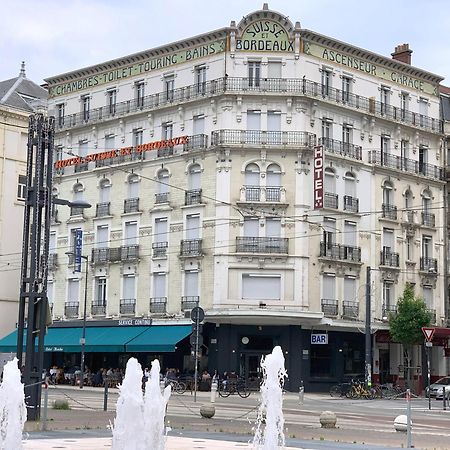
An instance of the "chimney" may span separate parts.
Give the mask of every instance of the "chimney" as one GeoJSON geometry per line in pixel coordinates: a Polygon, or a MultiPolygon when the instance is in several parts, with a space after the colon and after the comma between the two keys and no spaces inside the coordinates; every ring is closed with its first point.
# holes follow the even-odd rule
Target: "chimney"
{"type": "Polygon", "coordinates": [[[395,47],[395,51],[391,54],[393,59],[410,65],[411,63],[411,55],[413,51],[409,48],[409,44],[405,43],[406,44],[401,44],[395,47]]]}

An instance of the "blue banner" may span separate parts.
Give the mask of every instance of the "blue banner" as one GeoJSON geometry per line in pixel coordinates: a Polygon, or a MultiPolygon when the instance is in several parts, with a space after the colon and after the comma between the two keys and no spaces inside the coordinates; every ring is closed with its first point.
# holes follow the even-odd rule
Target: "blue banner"
{"type": "Polygon", "coordinates": [[[75,263],[74,272],[81,272],[82,262],[82,250],[83,232],[81,229],[77,229],[75,235],[75,263]]]}

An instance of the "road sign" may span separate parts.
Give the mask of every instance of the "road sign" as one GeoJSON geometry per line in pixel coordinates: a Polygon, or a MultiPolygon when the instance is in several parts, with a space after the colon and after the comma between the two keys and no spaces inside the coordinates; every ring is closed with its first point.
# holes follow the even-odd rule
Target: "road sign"
{"type": "Polygon", "coordinates": [[[200,335],[203,331],[203,324],[195,322],[192,325],[192,332],[194,333],[198,332],[200,335]]]}
{"type": "Polygon", "coordinates": [[[422,331],[425,337],[425,339],[427,342],[431,342],[433,338],[435,332],[435,328],[422,327],[422,331]]]}
{"type": "MultiPolygon", "coordinates": [[[[194,348],[196,345],[197,341],[197,337],[195,333],[192,333],[190,336],[190,343],[194,348]]],[[[203,337],[202,335],[198,335],[198,345],[199,347],[203,345],[203,337]]]]}
{"type": "Polygon", "coordinates": [[[205,315],[204,310],[200,307],[194,307],[191,311],[191,320],[194,322],[202,322],[204,319],[205,315]]]}

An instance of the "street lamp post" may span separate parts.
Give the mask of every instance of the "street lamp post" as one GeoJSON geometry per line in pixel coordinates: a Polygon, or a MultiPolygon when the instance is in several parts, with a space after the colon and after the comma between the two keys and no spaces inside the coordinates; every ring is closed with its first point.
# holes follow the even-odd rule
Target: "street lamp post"
{"type": "MultiPolygon", "coordinates": [[[[86,330],[86,326],[87,304],[87,293],[88,275],[89,257],[82,255],[78,255],[85,260],[85,274],[84,297],[83,319],[82,328],[82,336],[80,340],[81,350],[81,372],[80,385],[80,389],[82,389],[84,385],[84,379],[85,357],[85,352],[86,330]]],[[[67,255],[71,256],[75,256],[74,252],[66,252],[67,255]]]]}
{"type": "Polygon", "coordinates": [[[371,268],[367,266],[366,279],[366,303],[365,326],[365,379],[366,387],[369,388],[371,387],[372,355],[372,348],[371,321],[371,268]]]}

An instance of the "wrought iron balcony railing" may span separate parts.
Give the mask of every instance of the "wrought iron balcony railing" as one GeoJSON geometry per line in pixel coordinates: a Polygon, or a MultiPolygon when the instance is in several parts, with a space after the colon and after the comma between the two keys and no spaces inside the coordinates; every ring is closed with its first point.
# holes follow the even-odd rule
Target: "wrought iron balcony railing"
{"type": "Polygon", "coordinates": [[[155,196],[155,202],[156,204],[167,203],[169,202],[169,192],[165,192],[161,193],[156,193],[155,196]]]}
{"type": "Polygon", "coordinates": [[[421,213],[422,225],[430,227],[435,227],[435,214],[433,213],[429,213],[423,212],[421,213]]]}
{"type": "Polygon", "coordinates": [[[288,254],[288,246],[289,242],[288,238],[268,237],[236,237],[236,253],[275,253],[288,254]]]}
{"type": "Polygon", "coordinates": [[[422,175],[431,178],[439,180],[445,180],[445,172],[444,168],[434,165],[419,162],[419,161],[409,159],[375,150],[371,150],[369,153],[369,163],[385,167],[418,175],[422,175]]]}
{"type": "Polygon", "coordinates": [[[359,247],[350,246],[338,244],[333,244],[322,242],[320,244],[320,252],[319,256],[328,258],[336,260],[348,261],[353,262],[361,262],[361,248],[359,247]]]}
{"type": "Polygon", "coordinates": [[[380,252],[380,265],[392,267],[399,267],[399,254],[397,253],[392,252],[384,250],[380,252]]]}
{"type": "Polygon", "coordinates": [[[58,254],[56,253],[49,253],[48,258],[48,268],[49,270],[53,270],[58,267],[58,254]]]}
{"type": "Polygon", "coordinates": [[[109,247],[92,249],[91,258],[92,264],[97,265],[105,264],[111,262],[129,262],[139,259],[139,245],[135,244],[126,246],[107,248],[109,247]]]}
{"type": "Polygon", "coordinates": [[[184,311],[191,310],[199,305],[199,296],[182,296],[181,299],[181,310],[184,311]]]}
{"type": "Polygon", "coordinates": [[[183,151],[189,151],[205,149],[208,147],[208,136],[204,134],[200,134],[196,135],[190,136],[188,141],[183,147],[183,151]]]}
{"type": "Polygon", "coordinates": [[[397,307],[398,306],[394,305],[383,303],[382,308],[382,317],[385,318],[389,318],[390,313],[391,314],[395,314],[397,311],[397,307]]]}
{"type": "Polygon", "coordinates": [[[152,297],[154,298],[150,298],[149,311],[153,314],[164,314],[166,313],[167,305],[167,297],[152,297]]]}
{"type": "Polygon", "coordinates": [[[263,146],[285,148],[313,148],[317,137],[312,133],[297,131],[270,131],[248,130],[224,129],[212,132],[212,146],[219,146],[225,145],[230,146],[256,146],[260,147],[263,146]]]}
{"type": "Polygon", "coordinates": [[[156,242],[152,243],[153,254],[153,258],[162,257],[166,257],[167,255],[168,242],[156,242]]]}
{"type": "Polygon", "coordinates": [[[98,302],[91,305],[91,314],[94,315],[106,315],[106,304],[103,302],[98,302]]]}
{"type": "Polygon", "coordinates": [[[437,259],[428,257],[420,257],[420,263],[419,270],[428,272],[430,274],[437,274],[438,272],[437,259]]]}
{"type": "Polygon", "coordinates": [[[354,319],[358,318],[359,314],[359,304],[358,302],[350,301],[343,301],[343,316],[347,318],[354,318],[354,319]]]}
{"type": "Polygon", "coordinates": [[[79,303],[77,302],[66,302],[65,305],[65,316],[69,318],[71,318],[78,317],[79,313],[79,303]]]}
{"type": "Polygon", "coordinates": [[[110,202],[105,202],[103,203],[98,203],[96,206],[96,217],[110,216],[110,202]]]}
{"type": "Polygon", "coordinates": [[[270,202],[277,203],[285,201],[285,191],[283,187],[279,186],[244,186],[241,189],[241,196],[240,201],[251,202],[270,202]]]}
{"type": "Polygon", "coordinates": [[[124,213],[128,213],[137,212],[139,211],[139,198],[130,198],[124,200],[124,213]]]}
{"type": "Polygon", "coordinates": [[[383,203],[382,206],[382,217],[388,219],[393,220],[397,220],[397,206],[395,206],[391,204],[387,204],[383,203]]]}
{"type": "Polygon", "coordinates": [[[139,245],[133,244],[135,245],[131,245],[121,246],[120,249],[120,258],[122,262],[135,261],[140,258],[139,257],[139,245]]]}
{"type": "Polygon", "coordinates": [[[338,198],[338,194],[328,192],[324,192],[324,206],[325,208],[338,209],[338,205],[339,203],[338,198]]]}
{"type": "Polygon", "coordinates": [[[130,315],[135,314],[136,308],[136,300],[137,299],[134,298],[130,299],[121,299],[120,302],[120,314],[126,314],[130,315]]]}
{"type": "MultiPolygon", "coordinates": [[[[258,93],[278,93],[293,96],[299,96],[317,98],[328,103],[337,104],[347,108],[356,109],[369,114],[439,133],[443,131],[443,121],[377,101],[373,98],[369,98],[330,87],[324,89],[321,83],[312,81],[305,78],[266,78],[262,79],[229,77],[224,77],[201,83],[201,90],[198,83],[174,89],[167,96],[167,91],[152,94],[132,100],[116,103],[113,111],[109,105],[72,114],[66,114],[63,121],[56,124],[58,130],[104,121],[130,114],[144,112],[213,96],[221,95],[225,93],[235,94],[258,93]]],[[[50,114],[57,116],[57,111],[51,111],[50,114]]]]}
{"type": "Polygon", "coordinates": [[[321,308],[324,315],[329,316],[337,316],[338,314],[338,301],[333,299],[321,299],[321,308]]]}
{"type": "Polygon", "coordinates": [[[318,144],[323,146],[327,152],[344,156],[357,160],[362,160],[362,147],[357,145],[352,144],[328,138],[322,138],[324,137],[318,139],[318,144]]]}
{"type": "Polygon", "coordinates": [[[180,252],[180,256],[201,256],[203,255],[202,246],[202,239],[191,239],[189,240],[183,240],[181,241],[180,252]]]}
{"type": "Polygon", "coordinates": [[[198,204],[202,203],[202,189],[194,189],[190,190],[185,191],[185,205],[189,205],[198,204]]]}
{"type": "Polygon", "coordinates": [[[345,195],[344,198],[344,210],[347,211],[357,213],[359,212],[359,199],[351,196],[345,195]]]}
{"type": "Polygon", "coordinates": [[[83,216],[83,214],[84,208],[80,207],[70,207],[70,216],[83,216]]]}
{"type": "Polygon", "coordinates": [[[99,265],[108,263],[110,260],[110,248],[104,247],[106,248],[98,248],[92,249],[91,256],[91,261],[93,265],[99,265]]]}

